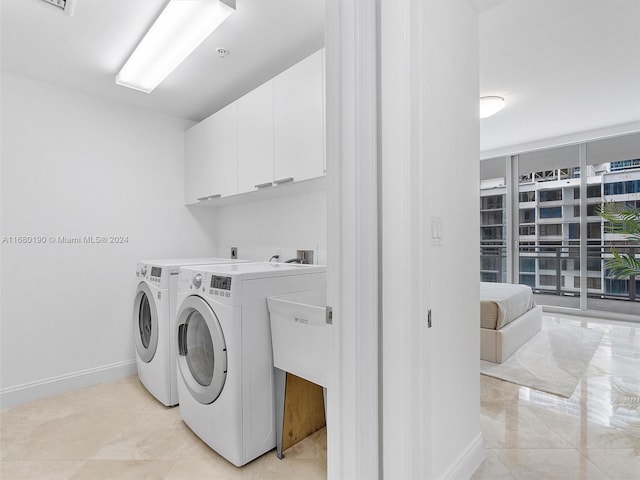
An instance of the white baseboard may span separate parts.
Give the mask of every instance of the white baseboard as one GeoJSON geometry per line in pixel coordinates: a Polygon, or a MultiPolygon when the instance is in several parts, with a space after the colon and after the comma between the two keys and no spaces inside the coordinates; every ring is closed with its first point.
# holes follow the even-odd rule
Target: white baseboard
{"type": "Polygon", "coordinates": [[[473,474],[485,459],[483,444],[483,438],[481,433],[479,433],[476,438],[472,441],[462,454],[458,458],[456,462],[439,478],[442,480],[467,480],[471,478],[473,474]]]}
{"type": "Polygon", "coordinates": [[[130,376],[137,372],[136,361],[134,359],[76,372],[7,388],[0,390],[0,408],[2,409],[40,399],[65,393],[73,390],[130,376]]]}

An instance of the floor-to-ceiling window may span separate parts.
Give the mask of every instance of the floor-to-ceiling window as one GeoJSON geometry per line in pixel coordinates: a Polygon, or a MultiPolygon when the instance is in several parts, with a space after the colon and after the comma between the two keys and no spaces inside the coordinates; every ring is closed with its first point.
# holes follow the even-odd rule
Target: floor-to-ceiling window
{"type": "Polygon", "coordinates": [[[533,287],[538,304],[589,310],[600,310],[625,314],[638,314],[640,310],[640,280],[633,277],[615,279],[606,267],[606,260],[612,257],[612,247],[640,258],[640,246],[621,235],[608,233],[605,223],[597,211],[607,201],[625,208],[640,208],[640,132],[622,136],[487,159],[481,162],[481,280],[491,282],[509,282],[525,284],[533,287]]]}
{"type": "Polygon", "coordinates": [[[481,281],[502,283],[508,281],[507,274],[506,242],[507,228],[507,206],[505,182],[505,163],[503,158],[497,158],[481,163],[480,233],[481,243],[481,281]]]}
{"type": "Polygon", "coordinates": [[[579,215],[576,223],[574,207],[580,200],[580,184],[579,149],[577,145],[523,153],[512,158],[513,170],[517,169],[517,189],[518,197],[517,208],[520,222],[517,237],[518,250],[514,252],[518,257],[519,281],[532,287],[539,296],[546,296],[541,301],[547,303],[560,297],[567,306],[579,307],[580,288],[575,286],[575,278],[580,278],[579,243],[579,215]]]}
{"type": "MultiPolygon", "coordinates": [[[[623,210],[640,209],[640,156],[638,145],[640,141],[640,134],[589,141],[586,146],[586,164],[591,175],[588,188],[593,190],[587,194],[587,209],[591,208],[596,198],[598,204],[604,203],[613,204],[623,210]]],[[[590,235],[588,250],[588,261],[595,274],[589,277],[587,309],[608,311],[612,309],[625,313],[640,315],[640,278],[632,277],[615,279],[606,265],[607,259],[612,258],[612,248],[621,253],[629,253],[640,258],[640,245],[629,241],[624,235],[609,233],[605,222],[594,211],[588,211],[588,236],[590,235]],[[597,237],[599,241],[593,241],[597,237]]]]}

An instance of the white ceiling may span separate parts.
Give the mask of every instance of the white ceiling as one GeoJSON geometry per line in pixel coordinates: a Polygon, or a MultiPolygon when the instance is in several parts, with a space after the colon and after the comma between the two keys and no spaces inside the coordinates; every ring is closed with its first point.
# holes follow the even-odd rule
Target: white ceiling
{"type": "Polygon", "coordinates": [[[481,120],[481,151],[633,122],[640,121],[640,1],[631,0],[477,0],[489,7],[480,16],[480,95],[499,95],[506,99],[505,109],[492,117],[481,120]]]}
{"type": "MultiPolygon", "coordinates": [[[[0,0],[1,14],[2,70],[80,90],[133,105],[199,121],[324,45],[324,0],[237,0],[237,10],[175,71],[150,95],[115,85],[114,77],[168,0],[76,0],[74,15],[70,17],[39,0],[0,0]],[[226,58],[219,58],[215,51],[221,45],[232,53],[226,58]]],[[[480,95],[502,95],[508,103],[502,112],[481,121],[481,150],[485,151],[583,131],[640,121],[640,42],[637,31],[640,18],[640,0],[472,0],[480,12],[480,95]]]]}
{"type": "Polygon", "coordinates": [[[115,76],[137,44],[160,13],[168,0],[75,0],[74,16],[68,16],[57,8],[38,0],[1,0],[2,70],[80,90],[130,104],[197,121],[206,117],[322,47],[324,43],[324,0],[237,0],[237,10],[152,93],[147,94],[116,85],[115,76]],[[216,52],[218,46],[230,50],[230,56],[221,59],[216,52]]]}

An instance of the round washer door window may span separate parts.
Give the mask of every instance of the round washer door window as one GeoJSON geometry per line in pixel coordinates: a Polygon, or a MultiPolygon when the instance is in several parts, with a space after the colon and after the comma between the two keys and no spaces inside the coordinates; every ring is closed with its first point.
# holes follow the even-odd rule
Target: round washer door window
{"type": "Polygon", "coordinates": [[[186,359],[189,370],[196,381],[201,385],[205,387],[210,385],[213,377],[215,362],[215,356],[211,334],[204,318],[199,311],[195,310],[188,315],[185,324],[186,359]]]}
{"type": "Polygon", "coordinates": [[[143,294],[141,297],[139,312],[138,317],[138,324],[141,341],[144,347],[148,348],[151,340],[152,328],[152,322],[151,309],[147,295],[143,294]]]}
{"type": "Polygon", "coordinates": [[[186,298],[181,305],[177,314],[178,356],[178,366],[186,387],[194,398],[202,404],[209,404],[215,401],[222,391],[226,379],[227,367],[227,356],[225,339],[218,318],[208,303],[200,297],[194,295],[186,298]]]}
{"type": "Polygon", "coordinates": [[[147,283],[141,282],[138,286],[134,303],[133,314],[133,324],[135,344],[138,355],[141,360],[146,363],[150,362],[154,358],[158,343],[158,318],[156,305],[151,291],[147,283]]]}

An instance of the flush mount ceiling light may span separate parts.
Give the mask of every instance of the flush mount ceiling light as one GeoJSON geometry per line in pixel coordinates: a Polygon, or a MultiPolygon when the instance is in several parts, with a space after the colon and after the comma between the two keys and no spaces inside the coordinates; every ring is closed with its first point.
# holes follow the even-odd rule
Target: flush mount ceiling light
{"type": "Polygon", "coordinates": [[[134,51],[116,77],[117,84],[145,92],[150,93],[220,25],[235,9],[235,0],[170,0],[170,1],[134,51]]]}
{"type": "Polygon", "coordinates": [[[484,96],[480,98],[480,118],[486,118],[491,116],[495,114],[504,108],[505,102],[503,97],[495,96],[484,96]]]}

